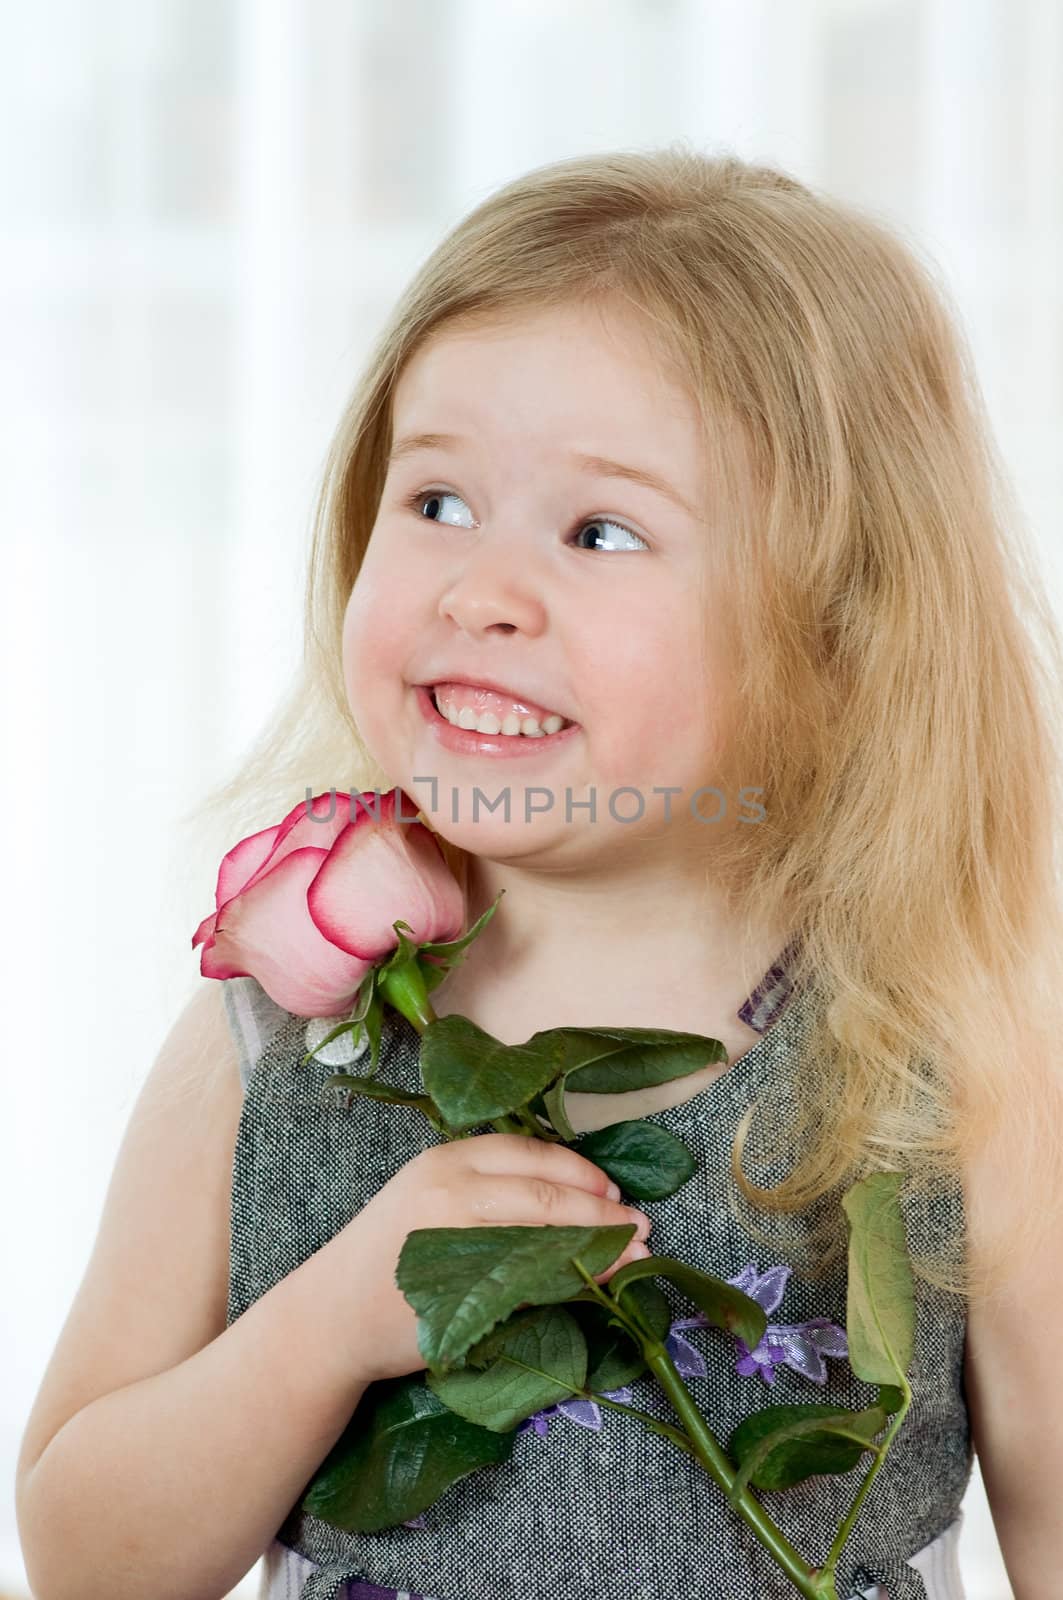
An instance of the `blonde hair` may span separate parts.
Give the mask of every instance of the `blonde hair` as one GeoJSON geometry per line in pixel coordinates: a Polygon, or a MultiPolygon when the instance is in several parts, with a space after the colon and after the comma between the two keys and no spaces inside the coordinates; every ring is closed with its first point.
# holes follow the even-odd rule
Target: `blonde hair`
{"type": "MultiPolygon", "coordinates": [[[[710,551],[726,609],[741,728],[728,753],[729,777],[762,775],[764,820],[713,841],[712,880],[758,920],[802,929],[796,980],[814,977],[829,999],[807,1048],[794,1144],[802,1158],[775,1187],[754,1185],[740,1165],[755,1106],[742,1119],[731,1160],[737,1192],[769,1214],[804,1212],[836,1188],[870,1171],[901,1167],[924,1192],[962,1183],[970,1162],[1006,1161],[1010,1220],[973,1263],[952,1236],[915,1262],[918,1275],[955,1293],[990,1293],[1012,1258],[1052,1236],[1059,1206],[1063,935],[1056,843],[1063,765],[1059,740],[1063,645],[987,422],[973,365],[945,291],[914,246],[870,217],[773,169],[674,145],[580,157],[537,168],[492,193],[445,237],[404,292],[370,355],[331,443],[316,509],[305,600],[305,651],[299,679],[239,771],[189,818],[204,849],[204,886],[235,839],[277,820],[308,790],[391,788],[364,748],[347,706],[341,672],[341,622],[376,517],[391,439],[391,395],[406,364],[433,332],[555,307],[620,303],[637,315],[700,409],[709,479],[729,532],[710,551]]],[[[834,1207],[834,1249],[844,1248],[845,1222],[834,1207]]],[[[440,840],[456,871],[462,854],[440,840]]]]}

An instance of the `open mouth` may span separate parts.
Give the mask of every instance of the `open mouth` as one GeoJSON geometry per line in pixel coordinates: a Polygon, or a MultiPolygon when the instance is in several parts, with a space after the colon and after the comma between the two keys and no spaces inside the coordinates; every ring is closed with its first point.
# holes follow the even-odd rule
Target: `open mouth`
{"type": "Polygon", "coordinates": [[[467,709],[457,713],[452,703],[445,712],[437,694],[437,685],[415,685],[415,693],[422,713],[444,746],[455,751],[494,755],[518,755],[548,748],[561,743],[579,732],[580,724],[551,713],[540,722],[539,717],[499,717],[496,713],[484,712],[474,715],[467,709]]]}
{"type": "Polygon", "coordinates": [[[493,737],[541,739],[561,732],[576,725],[558,713],[531,714],[522,715],[516,710],[501,715],[496,711],[487,709],[478,711],[470,706],[457,711],[452,703],[442,703],[438,691],[439,685],[429,685],[427,690],[438,714],[452,725],[465,731],[493,737]]]}

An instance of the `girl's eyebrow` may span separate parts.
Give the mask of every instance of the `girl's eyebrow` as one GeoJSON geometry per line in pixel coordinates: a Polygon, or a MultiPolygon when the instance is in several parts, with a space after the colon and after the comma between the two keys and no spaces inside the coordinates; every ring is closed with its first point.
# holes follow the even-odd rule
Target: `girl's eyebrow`
{"type": "MultiPolygon", "coordinates": [[[[601,456],[572,451],[569,456],[585,472],[632,482],[647,488],[668,499],[694,520],[698,520],[698,515],[677,489],[662,477],[648,469],[633,467],[601,456]]],[[[410,435],[396,442],[388,456],[388,465],[421,451],[450,448],[468,442],[466,436],[442,433],[425,432],[410,435]]]]}

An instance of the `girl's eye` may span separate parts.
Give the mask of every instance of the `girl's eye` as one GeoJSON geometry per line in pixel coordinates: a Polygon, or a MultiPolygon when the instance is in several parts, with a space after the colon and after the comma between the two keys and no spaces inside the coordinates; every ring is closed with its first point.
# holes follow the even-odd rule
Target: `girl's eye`
{"type": "MultiPolygon", "coordinates": [[[[461,497],[449,491],[433,490],[419,490],[406,501],[407,505],[418,513],[423,505],[434,503],[438,506],[448,500],[460,500],[461,497]]],[[[444,516],[437,516],[430,512],[427,520],[436,520],[454,525],[452,517],[444,516]]]]}
{"type": "MultiPolygon", "coordinates": [[[[407,506],[419,513],[424,505],[435,503],[437,507],[448,500],[456,500],[464,504],[460,497],[451,491],[431,490],[418,491],[406,501],[407,506]]],[[[589,519],[580,526],[577,537],[586,529],[617,530],[629,539],[637,541],[637,548],[650,548],[641,536],[621,523],[605,518],[589,519]]],[[[584,546],[580,547],[612,550],[623,548],[607,535],[603,535],[603,542],[592,547],[584,546]]],[[[452,517],[428,513],[428,519],[455,525],[452,517]]]]}
{"type": "MultiPolygon", "coordinates": [[[[600,518],[594,518],[583,523],[578,531],[577,537],[581,536],[585,529],[609,530],[617,530],[629,539],[637,541],[637,547],[644,548],[649,548],[647,542],[639,535],[625,525],[608,519],[600,518]]],[[[623,547],[608,536],[604,536],[604,542],[593,547],[599,549],[618,549],[623,547]]]]}

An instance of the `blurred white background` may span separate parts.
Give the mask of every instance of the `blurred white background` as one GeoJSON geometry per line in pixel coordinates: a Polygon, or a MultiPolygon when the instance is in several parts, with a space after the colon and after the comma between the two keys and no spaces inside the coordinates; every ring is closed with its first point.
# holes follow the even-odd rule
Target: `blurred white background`
{"type": "MultiPolygon", "coordinates": [[[[992,418],[1059,602],[1063,395],[1063,9],[1056,0],[223,0],[4,0],[0,81],[0,267],[3,581],[0,636],[8,805],[4,950],[8,1152],[0,1178],[7,1282],[2,1337],[0,1588],[25,1593],[13,1511],[14,1460],[31,1401],[92,1247],[113,1159],[137,1090],[171,1021],[199,978],[190,932],[213,905],[213,878],[185,871],[177,819],[226,771],[258,728],[296,662],[303,562],[321,458],[364,351],[398,290],[447,228],[494,187],[533,165],[579,152],[684,139],[764,160],[877,211],[939,262],[973,343],[992,418]]],[[[968,1497],[961,1558],[970,1600],[1006,1600],[1010,1593],[977,1475],[968,1497]]]]}

